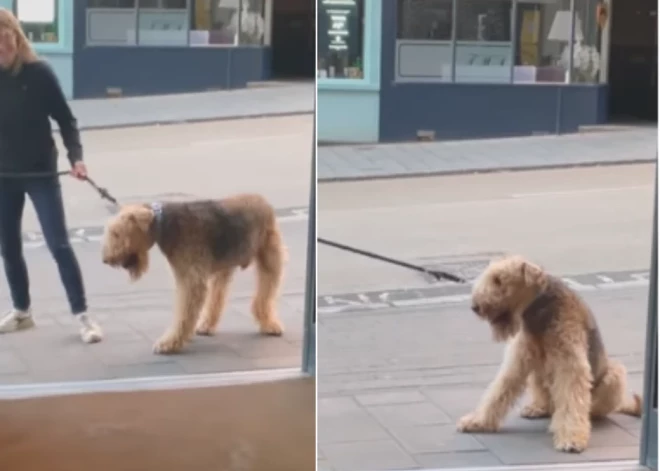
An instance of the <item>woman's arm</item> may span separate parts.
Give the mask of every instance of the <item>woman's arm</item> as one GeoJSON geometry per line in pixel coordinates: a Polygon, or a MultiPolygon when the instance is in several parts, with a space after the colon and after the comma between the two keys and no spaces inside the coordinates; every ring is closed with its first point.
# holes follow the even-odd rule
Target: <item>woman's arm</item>
{"type": "Polygon", "coordinates": [[[43,74],[45,90],[45,97],[49,114],[58,124],[63,141],[68,153],[68,158],[72,166],[77,162],[83,160],[83,151],[77,121],[70,108],[65,97],[58,79],[49,65],[42,61],[41,66],[43,74]]]}

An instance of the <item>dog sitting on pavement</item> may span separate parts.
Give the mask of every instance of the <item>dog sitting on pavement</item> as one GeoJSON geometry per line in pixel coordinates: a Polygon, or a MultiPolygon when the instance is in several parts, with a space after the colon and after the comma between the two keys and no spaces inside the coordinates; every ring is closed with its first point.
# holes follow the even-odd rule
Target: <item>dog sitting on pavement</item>
{"type": "Polygon", "coordinates": [[[475,283],[472,294],[472,310],[481,318],[488,321],[496,341],[509,341],[500,371],[487,390],[476,410],[460,419],[456,427],[462,432],[495,432],[510,409],[528,385],[532,401],[522,409],[521,416],[527,418],[552,417],[549,429],[553,435],[555,449],[566,452],[581,452],[586,449],[591,436],[591,417],[603,417],[615,411],[640,418],[642,406],[641,396],[627,392],[625,367],[618,361],[608,357],[594,316],[584,301],[560,279],[547,273],[540,267],[518,256],[510,256],[491,262],[475,283]]]}
{"type": "Polygon", "coordinates": [[[226,292],[236,268],[246,269],[253,261],[256,266],[257,286],[251,309],[263,335],[282,335],[283,328],[276,311],[276,303],[286,257],[286,251],[273,208],[261,195],[243,194],[219,200],[126,205],[106,226],[102,251],[103,263],[127,270],[132,280],[138,280],[148,270],[150,249],[157,244],[170,265],[176,282],[177,304],[173,323],[169,329],[154,345],[154,353],[177,353],[195,332],[199,335],[213,335],[225,305],[226,292]]]}

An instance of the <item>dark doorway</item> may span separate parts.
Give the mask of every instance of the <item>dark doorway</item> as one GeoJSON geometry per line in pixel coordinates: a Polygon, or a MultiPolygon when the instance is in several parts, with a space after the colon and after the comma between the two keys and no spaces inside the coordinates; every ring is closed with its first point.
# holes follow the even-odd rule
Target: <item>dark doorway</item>
{"type": "Polygon", "coordinates": [[[272,78],[279,79],[290,79],[311,78],[315,77],[315,4],[315,0],[273,0],[272,54],[272,78]]]}
{"type": "Polygon", "coordinates": [[[610,121],[657,121],[657,95],[658,91],[657,72],[658,63],[657,34],[657,0],[616,0],[611,3],[611,14],[610,55],[608,72],[609,94],[609,114],[610,121]]]}

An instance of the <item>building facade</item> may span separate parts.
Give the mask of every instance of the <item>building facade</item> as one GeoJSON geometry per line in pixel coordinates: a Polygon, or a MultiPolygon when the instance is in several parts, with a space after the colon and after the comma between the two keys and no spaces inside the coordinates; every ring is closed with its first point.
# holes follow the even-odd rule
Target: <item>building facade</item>
{"type": "Polygon", "coordinates": [[[314,50],[314,3],[310,0],[137,0],[0,0],[0,5],[14,10],[38,53],[52,64],[69,98],[92,98],[113,95],[140,95],[189,92],[244,87],[250,82],[266,80],[275,77],[312,77],[314,50]],[[281,52],[289,49],[295,60],[281,52]]]}
{"type": "Polygon", "coordinates": [[[73,1],[59,1],[55,0],[49,1],[32,2],[24,0],[0,0],[0,6],[12,10],[17,14],[26,33],[31,40],[37,53],[51,64],[60,81],[65,93],[68,98],[73,97],[73,47],[74,43],[73,32],[73,1]]]}
{"type": "Polygon", "coordinates": [[[318,84],[319,141],[324,142],[389,142],[415,140],[421,135],[433,135],[437,140],[574,132],[583,126],[602,124],[608,121],[608,67],[611,25],[611,0],[395,0],[382,2],[377,0],[319,0],[318,84]]]}

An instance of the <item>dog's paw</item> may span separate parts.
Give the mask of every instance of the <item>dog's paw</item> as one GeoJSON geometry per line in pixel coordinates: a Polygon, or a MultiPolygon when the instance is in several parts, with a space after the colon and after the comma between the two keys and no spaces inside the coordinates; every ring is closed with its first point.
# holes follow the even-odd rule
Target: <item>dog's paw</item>
{"type": "Polygon", "coordinates": [[[476,413],[469,413],[458,420],[457,425],[457,431],[464,433],[488,433],[497,431],[498,427],[494,424],[490,424],[485,421],[477,416],[476,413]]]}
{"type": "Polygon", "coordinates": [[[204,336],[213,336],[215,333],[215,327],[208,324],[204,322],[202,322],[196,326],[195,332],[197,335],[204,336]]]}
{"type": "Polygon", "coordinates": [[[588,443],[588,436],[583,434],[572,434],[569,436],[565,436],[555,435],[554,440],[554,446],[557,451],[568,453],[580,453],[584,451],[587,447],[588,443]]]}
{"type": "Polygon", "coordinates": [[[260,326],[260,333],[264,335],[277,336],[281,336],[284,331],[283,325],[277,320],[272,319],[264,322],[260,326]]]}
{"type": "Polygon", "coordinates": [[[521,417],[529,419],[546,418],[552,416],[547,408],[533,403],[532,403],[523,407],[520,412],[521,417]]]}
{"type": "Polygon", "coordinates": [[[156,341],[153,347],[153,352],[157,354],[169,354],[178,353],[182,349],[183,345],[183,340],[175,336],[167,335],[156,341]]]}

